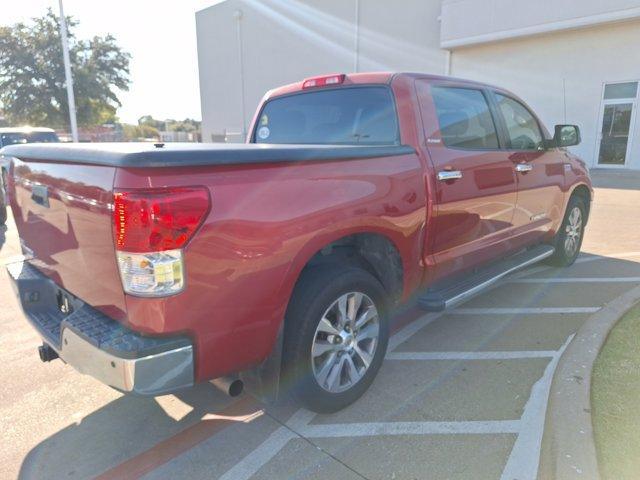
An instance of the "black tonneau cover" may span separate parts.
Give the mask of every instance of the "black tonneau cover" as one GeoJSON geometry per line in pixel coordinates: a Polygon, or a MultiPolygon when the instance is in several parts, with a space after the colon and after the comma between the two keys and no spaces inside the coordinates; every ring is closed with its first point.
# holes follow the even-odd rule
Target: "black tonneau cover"
{"type": "Polygon", "coordinates": [[[0,149],[0,156],[15,157],[25,160],[44,160],[50,162],[74,163],[120,167],[159,167],[249,164],[358,159],[402,155],[416,153],[412,147],[403,145],[378,146],[310,145],[242,144],[209,144],[175,143],[158,144],[146,143],[85,143],[61,144],[30,144],[12,145],[0,149]]]}

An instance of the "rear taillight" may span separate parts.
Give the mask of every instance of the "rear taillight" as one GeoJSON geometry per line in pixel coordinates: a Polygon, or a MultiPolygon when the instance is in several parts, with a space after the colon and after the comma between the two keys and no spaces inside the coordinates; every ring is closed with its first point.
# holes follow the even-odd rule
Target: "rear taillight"
{"type": "Polygon", "coordinates": [[[196,187],[182,188],[118,191],[114,193],[113,215],[114,221],[114,238],[119,268],[125,292],[133,295],[158,297],[179,293],[184,287],[183,248],[188,242],[202,223],[210,207],[210,198],[207,189],[196,187]]]}

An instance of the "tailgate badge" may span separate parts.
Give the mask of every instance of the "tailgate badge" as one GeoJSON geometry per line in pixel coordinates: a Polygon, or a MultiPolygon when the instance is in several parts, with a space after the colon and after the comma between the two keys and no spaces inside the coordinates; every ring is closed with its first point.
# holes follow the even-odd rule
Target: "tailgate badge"
{"type": "Polygon", "coordinates": [[[49,209],[49,204],[48,191],[47,187],[42,185],[32,185],[32,191],[31,198],[35,203],[45,207],[49,209]]]}

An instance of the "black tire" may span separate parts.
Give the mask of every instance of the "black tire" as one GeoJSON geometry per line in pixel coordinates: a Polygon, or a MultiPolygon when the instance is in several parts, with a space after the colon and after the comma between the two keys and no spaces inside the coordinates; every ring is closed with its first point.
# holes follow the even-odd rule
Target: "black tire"
{"type": "MultiPolygon", "coordinates": [[[[363,395],[374,379],[385,356],[389,335],[389,330],[386,312],[387,294],[378,280],[367,271],[356,267],[345,267],[337,265],[315,267],[304,272],[295,289],[286,314],[285,334],[283,355],[284,387],[290,387],[293,394],[301,403],[311,410],[320,413],[330,413],[345,408],[363,395]],[[378,315],[364,325],[368,327],[378,325],[377,342],[374,350],[369,343],[358,343],[357,334],[366,330],[352,327],[350,339],[338,338],[318,330],[322,318],[332,318],[333,313],[328,311],[342,297],[352,298],[354,292],[363,294],[360,314],[374,305],[378,315]],[[322,366],[329,364],[329,359],[335,352],[337,360],[333,360],[339,374],[333,376],[340,385],[344,379],[346,384],[337,386],[346,390],[334,392],[327,390],[328,382],[321,386],[314,372],[322,366]],[[332,350],[314,358],[312,350],[316,343],[325,341],[329,344],[340,341],[341,345],[334,347],[342,349],[336,352],[332,350]],[[364,368],[363,356],[353,350],[360,351],[370,347],[368,368],[364,368]],[[353,365],[359,366],[363,373],[351,369],[353,365]],[[359,375],[363,375],[353,382],[347,381],[359,375]],[[349,353],[347,343],[352,346],[349,353]]],[[[340,324],[337,315],[334,324],[340,324]]],[[[350,328],[344,327],[343,333],[350,328]]]]}
{"type": "Polygon", "coordinates": [[[584,231],[587,219],[587,208],[582,198],[574,195],[569,200],[563,221],[552,243],[555,249],[554,254],[546,261],[551,265],[559,267],[566,267],[572,265],[575,261],[579,254],[584,236],[584,231]],[[575,241],[574,247],[569,248],[568,243],[569,232],[575,229],[571,226],[571,218],[576,208],[580,213],[580,224],[579,233],[575,241]]]}

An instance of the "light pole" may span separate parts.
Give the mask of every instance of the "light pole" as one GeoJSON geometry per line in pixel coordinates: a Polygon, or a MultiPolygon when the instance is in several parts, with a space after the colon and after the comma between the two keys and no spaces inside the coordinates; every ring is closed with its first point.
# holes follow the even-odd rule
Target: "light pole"
{"type": "Polygon", "coordinates": [[[241,98],[242,142],[246,141],[247,130],[246,123],[245,100],[245,90],[244,67],[243,51],[242,24],[242,20],[243,14],[242,10],[235,10],[233,15],[237,22],[237,41],[239,64],[241,98]]]}
{"type": "Polygon", "coordinates": [[[77,127],[75,101],[69,52],[67,33],[67,27],[66,20],[63,9],[63,1],[59,0],[60,20],[60,31],[62,44],[66,83],[71,131],[73,142],[78,142],[78,131],[77,127]]]}

